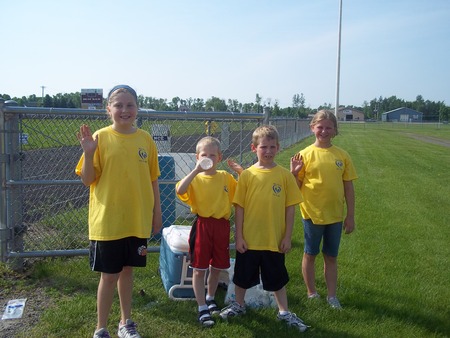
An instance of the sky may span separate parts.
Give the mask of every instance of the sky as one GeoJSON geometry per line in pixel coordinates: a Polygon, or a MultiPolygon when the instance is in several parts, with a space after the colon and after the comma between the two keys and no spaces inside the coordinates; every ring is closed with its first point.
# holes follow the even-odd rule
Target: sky
{"type": "Polygon", "coordinates": [[[340,74],[338,83],[339,0],[133,0],[129,1],[79,0],[2,1],[0,33],[2,38],[0,92],[15,97],[79,92],[83,89],[102,89],[105,97],[110,89],[117,84],[129,84],[139,95],[170,100],[175,97],[208,99],[214,96],[226,100],[230,99],[245,103],[255,102],[257,93],[267,105],[277,101],[280,107],[292,106],[293,95],[303,94],[306,106],[312,108],[325,104],[335,107],[337,88],[339,82],[339,105],[360,106],[376,98],[393,96],[413,102],[419,94],[426,100],[450,102],[450,0],[342,0],[340,74]]]}

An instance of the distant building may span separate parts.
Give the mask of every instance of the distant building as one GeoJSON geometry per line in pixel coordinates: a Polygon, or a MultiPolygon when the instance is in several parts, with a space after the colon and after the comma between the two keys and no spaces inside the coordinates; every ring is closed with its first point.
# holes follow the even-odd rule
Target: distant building
{"type": "Polygon", "coordinates": [[[364,121],[364,114],[362,111],[352,108],[345,108],[343,107],[338,109],[337,116],[338,121],[364,121]]]}
{"type": "Polygon", "coordinates": [[[384,113],[382,115],[382,121],[385,122],[422,122],[423,113],[417,111],[409,108],[403,107],[402,108],[398,108],[384,113]]]}

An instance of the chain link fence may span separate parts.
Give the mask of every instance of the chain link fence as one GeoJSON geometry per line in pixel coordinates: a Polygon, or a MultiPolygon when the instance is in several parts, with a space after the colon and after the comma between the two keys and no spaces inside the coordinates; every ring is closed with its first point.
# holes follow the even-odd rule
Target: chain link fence
{"type": "MultiPolygon", "coordinates": [[[[82,184],[74,169],[82,153],[76,134],[81,124],[88,124],[93,132],[111,123],[104,110],[61,109],[20,107],[6,104],[0,99],[1,165],[0,177],[2,182],[0,244],[2,261],[19,270],[26,264],[43,257],[88,256],[88,207],[89,189],[82,184]]],[[[257,160],[250,150],[251,135],[254,129],[264,123],[271,123],[279,129],[281,148],[287,148],[310,134],[308,121],[295,119],[272,119],[266,114],[203,112],[166,112],[139,110],[137,126],[147,131],[153,136],[158,148],[161,174],[160,185],[164,228],[173,224],[191,224],[192,218],[188,207],[177,199],[175,193],[175,184],[195,167],[195,147],[198,140],[208,134],[221,139],[223,159],[232,158],[246,168],[257,160]]],[[[148,241],[149,253],[159,253],[160,235],[148,241]]],[[[229,170],[225,160],[218,169],[229,170]]]]}

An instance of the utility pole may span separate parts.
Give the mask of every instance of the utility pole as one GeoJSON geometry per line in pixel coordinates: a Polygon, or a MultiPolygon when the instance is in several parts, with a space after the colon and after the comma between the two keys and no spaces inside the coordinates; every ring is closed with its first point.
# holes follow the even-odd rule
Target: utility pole
{"type": "Polygon", "coordinates": [[[42,101],[41,105],[44,106],[44,90],[46,87],[45,86],[41,86],[42,92],[42,101]]]}

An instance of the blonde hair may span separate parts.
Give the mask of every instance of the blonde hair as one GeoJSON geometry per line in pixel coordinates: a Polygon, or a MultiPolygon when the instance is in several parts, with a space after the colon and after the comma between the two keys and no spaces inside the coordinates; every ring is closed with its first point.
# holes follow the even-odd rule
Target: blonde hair
{"type": "Polygon", "coordinates": [[[312,119],[309,125],[312,127],[313,126],[319,122],[323,120],[328,120],[332,121],[333,124],[335,129],[335,135],[338,135],[338,125],[336,117],[332,111],[330,110],[325,110],[325,109],[317,112],[312,119]]]}
{"type": "Polygon", "coordinates": [[[277,130],[275,126],[271,125],[264,125],[257,127],[254,131],[252,135],[252,143],[255,147],[258,146],[260,139],[266,137],[269,139],[277,141],[276,142],[278,146],[279,144],[279,135],[277,130]]]}
{"type": "Polygon", "coordinates": [[[221,148],[220,141],[216,138],[211,136],[207,136],[205,137],[204,137],[197,142],[196,149],[196,153],[199,154],[201,150],[201,148],[210,145],[212,145],[217,147],[219,153],[221,153],[221,148]]]}

